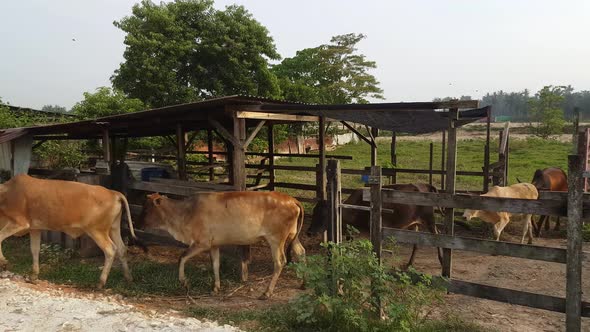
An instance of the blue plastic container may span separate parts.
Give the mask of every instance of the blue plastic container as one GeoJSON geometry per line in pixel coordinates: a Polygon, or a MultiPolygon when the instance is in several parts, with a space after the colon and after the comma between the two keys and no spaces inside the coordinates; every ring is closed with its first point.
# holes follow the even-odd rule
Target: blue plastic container
{"type": "Polygon", "coordinates": [[[164,168],[158,167],[146,167],[148,168],[143,168],[141,171],[141,180],[144,181],[150,181],[150,178],[167,178],[169,177],[168,173],[164,168]]]}
{"type": "Polygon", "coordinates": [[[361,181],[366,184],[367,183],[369,182],[369,175],[368,175],[364,174],[366,175],[361,175],[361,181]]]}

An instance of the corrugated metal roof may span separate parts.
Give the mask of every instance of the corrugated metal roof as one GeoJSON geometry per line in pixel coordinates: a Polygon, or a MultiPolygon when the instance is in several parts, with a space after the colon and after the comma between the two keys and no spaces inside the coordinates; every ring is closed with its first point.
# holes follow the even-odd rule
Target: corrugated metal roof
{"type": "MultiPolygon", "coordinates": [[[[186,129],[208,128],[207,116],[226,117],[229,121],[229,115],[224,112],[225,106],[235,105],[260,106],[260,110],[268,112],[323,115],[333,119],[355,122],[377,128],[409,133],[420,133],[433,132],[445,129],[448,123],[445,119],[447,113],[435,111],[437,107],[455,105],[477,105],[477,102],[437,103],[389,103],[326,105],[309,104],[251,96],[235,95],[157,108],[143,111],[74,122],[37,126],[25,128],[7,129],[0,133],[0,143],[8,141],[26,134],[39,135],[67,135],[72,138],[95,138],[101,136],[103,128],[108,127],[112,134],[126,136],[154,136],[174,133],[178,122],[182,123],[186,129]]],[[[472,122],[486,116],[487,108],[468,111],[460,111],[461,123],[472,122]]]]}

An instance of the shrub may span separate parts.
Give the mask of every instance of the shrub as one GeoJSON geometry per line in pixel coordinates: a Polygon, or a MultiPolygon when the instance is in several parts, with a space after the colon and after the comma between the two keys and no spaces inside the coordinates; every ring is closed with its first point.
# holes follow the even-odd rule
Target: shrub
{"type": "Polygon", "coordinates": [[[296,298],[291,306],[294,318],[301,328],[328,331],[372,331],[413,330],[423,324],[429,312],[426,307],[442,299],[442,291],[432,287],[432,280],[428,275],[413,281],[410,273],[399,272],[394,275],[387,273],[383,265],[379,264],[370,241],[363,239],[346,241],[340,244],[329,243],[323,245],[330,255],[316,255],[308,257],[307,263],[295,263],[295,269],[299,277],[305,277],[306,283],[311,291],[296,298]],[[380,298],[385,318],[380,320],[375,298],[380,298]]]}

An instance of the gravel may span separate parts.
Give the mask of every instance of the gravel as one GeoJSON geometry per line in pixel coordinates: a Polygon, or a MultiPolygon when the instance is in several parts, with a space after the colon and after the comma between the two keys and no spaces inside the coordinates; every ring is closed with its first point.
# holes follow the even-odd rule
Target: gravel
{"type": "Polygon", "coordinates": [[[58,290],[39,291],[26,287],[11,279],[16,276],[3,271],[0,275],[0,331],[150,331],[203,331],[220,332],[239,331],[239,329],[228,325],[220,326],[215,322],[202,321],[192,318],[185,318],[177,316],[174,312],[164,313],[152,311],[148,312],[141,312],[133,306],[121,302],[120,298],[105,296],[101,295],[99,300],[92,299],[90,295],[74,295],[58,290]]]}

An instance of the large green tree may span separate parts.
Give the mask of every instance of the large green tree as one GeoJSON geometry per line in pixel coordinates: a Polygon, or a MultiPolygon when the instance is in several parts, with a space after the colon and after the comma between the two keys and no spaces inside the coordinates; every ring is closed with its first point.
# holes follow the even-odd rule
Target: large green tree
{"type": "Polygon", "coordinates": [[[84,95],[84,99],[73,106],[72,111],[83,118],[90,119],[112,115],[121,114],[139,111],[145,109],[145,105],[141,100],[134,98],[128,98],[125,94],[120,91],[112,89],[108,87],[98,87],[95,93],[85,92],[84,95]]]}
{"type": "Polygon", "coordinates": [[[375,62],[367,60],[365,55],[357,53],[357,44],[366,36],[352,33],[343,35],[334,36],[328,44],[324,44],[317,47],[304,49],[297,52],[294,57],[285,59],[279,64],[273,67],[273,71],[278,77],[284,99],[306,102],[324,104],[367,103],[369,98],[383,99],[382,91],[376,78],[369,71],[377,67],[375,62]]]}
{"type": "Polygon", "coordinates": [[[280,92],[277,80],[270,70],[268,60],[281,58],[267,29],[254,19],[250,13],[242,6],[229,6],[224,10],[213,9],[213,0],[178,0],[166,3],[155,4],[145,0],[133,7],[132,15],[115,22],[114,25],[126,33],[125,42],[126,48],[124,55],[125,60],[115,72],[111,79],[114,87],[123,91],[131,97],[140,99],[145,103],[155,107],[198,100],[209,97],[236,94],[248,94],[271,97],[278,97],[280,92]]]}
{"type": "Polygon", "coordinates": [[[535,134],[541,137],[546,138],[552,135],[563,133],[563,128],[565,124],[564,115],[562,104],[565,98],[566,87],[562,86],[546,86],[535,95],[535,98],[530,100],[530,119],[536,122],[534,126],[535,130],[535,134]]]}

